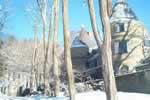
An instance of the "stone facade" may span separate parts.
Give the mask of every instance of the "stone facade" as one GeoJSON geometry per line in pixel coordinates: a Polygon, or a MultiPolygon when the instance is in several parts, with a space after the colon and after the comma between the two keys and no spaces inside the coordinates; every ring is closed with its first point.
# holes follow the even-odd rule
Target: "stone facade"
{"type": "Polygon", "coordinates": [[[113,12],[111,19],[112,33],[112,44],[113,58],[114,68],[116,73],[118,74],[122,73],[131,72],[135,71],[134,65],[135,66],[141,63],[141,60],[143,60],[145,55],[145,51],[144,46],[145,35],[149,34],[147,32],[147,31],[135,15],[135,14],[125,1],[126,0],[117,0],[117,1],[114,7],[113,12]]]}

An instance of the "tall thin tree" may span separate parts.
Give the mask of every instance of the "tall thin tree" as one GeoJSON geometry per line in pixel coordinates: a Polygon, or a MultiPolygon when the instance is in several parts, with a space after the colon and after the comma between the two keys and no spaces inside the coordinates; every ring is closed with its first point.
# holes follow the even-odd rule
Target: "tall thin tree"
{"type": "Polygon", "coordinates": [[[55,84],[55,88],[54,92],[55,94],[53,95],[58,96],[59,94],[59,90],[60,92],[59,85],[60,87],[59,80],[59,73],[58,62],[57,53],[58,39],[58,31],[59,17],[59,0],[54,0],[54,28],[53,43],[53,64],[54,72],[55,84]]]}
{"type": "MultiPolygon", "coordinates": [[[[43,28],[42,31],[43,33],[42,33],[43,34],[43,51],[44,51],[44,59],[45,59],[46,52],[45,51],[46,51],[46,39],[45,38],[46,37],[46,26],[47,26],[47,23],[46,24],[47,0],[41,0],[41,3],[40,0],[37,0],[37,3],[41,14],[41,18],[42,18],[42,25],[43,25],[43,28]]],[[[42,78],[44,79],[42,80],[43,82],[42,83],[45,85],[45,81],[46,81],[46,66],[43,64],[43,75],[42,75],[43,77],[42,78]]],[[[44,62],[43,62],[44,63],[44,62]]]]}
{"type": "Polygon", "coordinates": [[[36,71],[37,71],[35,63],[36,63],[37,51],[38,48],[37,47],[38,43],[37,45],[38,40],[37,33],[37,26],[35,23],[34,28],[34,46],[32,58],[32,66],[31,71],[30,84],[30,89],[33,91],[37,89],[35,89],[37,84],[36,83],[36,71]]]}
{"type": "Polygon", "coordinates": [[[48,59],[49,55],[48,57],[49,52],[49,48],[52,36],[53,28],[52,30],[53,22],[53,12],[54,14],[53,10],[54,10],[53,4],[52,4],[50,12],[50,17],[49,22],[50,20],[49,24],[49,28],[47,40],[46,45],[46,46],[45,50],[46,48],[45,53],[44,64],[44,68],[45,66],[47,71],[45,71],[44,75],[45,73],[45,79],[46,77],[45,81],[44,85],[45,83],[45,88],[44,89],[45,93],[48,93],[49,91],[49,81],[48,77],[49,79],[49,74],[50,66],[46,66],[48,61],[48,59]]]}
{"type": "Polygon", "coordinates": [[[67,69],[68,78],[69,82],[69,86],[70,100],[75,100],[75,91],[74,76],[72,66],[71,58],[70,45],[70,34],[68,28],[68,23],[69,25],[68,20],[68,0],[63,0],[62,2],[63,6],[62,4],[63,9],[62,7],[63,21],[63,26],[64,40],[64,47],[65,61],[67,69]]]}
{"type": "Polygon", "coordinates": [[[101,40],[100,36],[98,32],[97,25],[96,21],[97,23],[96,18],[95,11],[94,7],[93,0],[86,0],[88,1],[88,5],[90,17],[91,23],[92,28],[96,42],[99,48],[100,48],[102,42],[102,38],[101,40]]]}
{"type": "Polygon", "coordinates": [[[99,4],[101,17],[102,21],[104,36],[104,41],[102,49],[102,55],[103,71],[104,81],[106,94],[107,100],[115,100],[119,99],[117,97],[117,92],[115,80],[113,69],[112,60],[111,42],[111,26],[109,18],[110,14],[109,16],[110,13],[108,9],[109,8],[108,5],[108,1],[106,0],[99,0],[99,4]]]}
{"type": "Polygon", "coordinates": [[[43,29],[43,39],[44,53],[44,57],[45,55],[45,51],[46,45],[45,41],[47,40],[45,39],[46,33],[46,13],[47,9],[46,11],[47,7],[46,4],[47,6],[47,0],[42,0],[42,4],[41,9],[42,7],[41,12],[42,17],[43,29]]]}

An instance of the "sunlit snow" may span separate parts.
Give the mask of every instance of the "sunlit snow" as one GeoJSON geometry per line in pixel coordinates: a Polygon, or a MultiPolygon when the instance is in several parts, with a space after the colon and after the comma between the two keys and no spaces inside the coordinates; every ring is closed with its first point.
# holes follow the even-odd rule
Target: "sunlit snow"
{"type": "MultiPolygon", "coordinates": [[[[106,97],[104,92],[96,91],[95,92],[91,92],[79,93],[76,95],[76,100],[106,100],[106,97]]],[[[69,98],[67,97],[55,97],[57,98],[51,97],[44,97],[40,96],[26,97],[9,97],[1,94],[0,99],[1,100],[69,100],[69,98]]],[[[119,92],[118,95],[118,100],[150,100],[150,96],[149,94],[133,93],[119,92]]]]}

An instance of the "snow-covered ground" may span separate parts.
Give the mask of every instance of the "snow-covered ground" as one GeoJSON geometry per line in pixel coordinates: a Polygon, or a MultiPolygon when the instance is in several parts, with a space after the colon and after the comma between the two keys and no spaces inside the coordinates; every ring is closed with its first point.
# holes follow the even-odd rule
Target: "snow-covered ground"
{"type": "MultiPolygon", "coordinates": [[[[94,92],[92,92],[80,93],[76,95],[76,100],[106,100],[106,97],[104,92],[96,91],[94,92]]],[[[150,100],[150,95],[148,94],[132,93],[118,92],[118,96],[119,100],[150,100]]],[[[19,97],[8,97],[4,95],[1,95],[0,98],[0,100],[70,100],[66,97],[59,97],[55,98],[47,97],[42,97],[38,96],[34,97],[23,97],[25,98],[19,97]]]]}
{"type": "MultiPolygon", "coordinates": [[[[118,100],[150,100],[150,95],[148,94],[133,93],[118,92],[118,100]]],[[[91,92],[78,94],[77,93],[76,100],[106,100],[106,97],[104,92],[100,92],[99,91],[95,92],[91,92]]]]}

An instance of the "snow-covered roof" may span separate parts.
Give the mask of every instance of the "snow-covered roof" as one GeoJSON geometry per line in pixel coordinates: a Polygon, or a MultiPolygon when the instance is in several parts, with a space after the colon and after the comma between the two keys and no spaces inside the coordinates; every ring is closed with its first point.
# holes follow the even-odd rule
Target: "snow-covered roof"
{"type": "Polygon", "coordinates": [[[113,8],[113,12],[111,17],[111,21],[118,21],[120,19],[126,19],[124,20],[129,19],[137,19],[136,15],[135,14],[131,8],[129,7],[127,2],[125,1],[127,0],[117,0],[117,1],[114,6],[113,8]]]}
{"type": "Polygon", "coordinates": [[[85,47],[86,46],[81,40],[80,42],[79,36],[76,36],[73,41],[71,46],[72,48],[77,47],[85,47]]]}
{"type": "Polygon", "coordinates": [[[86,46],[91,49],[92,47],[92,49],[96,49],[97,47],[97,46],[94,36],[92,32],[88,32],[84,29],[86,28],[81,28],[81,30],[80,31],[75,33],[76,32],[72,31],[71,36],[71,45],[72,43],[71,47],[79,47],[86,46]]]}

